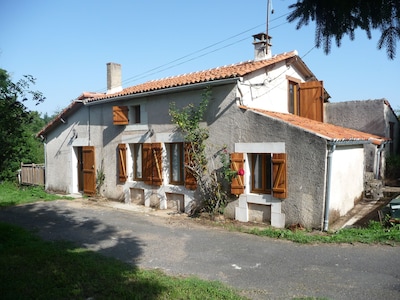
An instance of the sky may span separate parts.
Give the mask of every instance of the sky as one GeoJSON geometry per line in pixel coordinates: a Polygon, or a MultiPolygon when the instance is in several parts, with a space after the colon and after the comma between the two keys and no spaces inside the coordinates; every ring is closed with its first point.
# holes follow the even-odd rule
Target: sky
{"type": "MultiPolygon", "coordinates": [[[[24,102],[28,109],[51,115],[59,112],[84,92],[106,92],[106,63],[111,62],[122,64],[122,83],[124,88],[148,81],[246,61],[254,59],[253,35],[266,31],[267,11],[267,0],[240,1],[236,0],[113,0],[0,0],[0,68],[7,70],[14,82],[28,74],[37,79],[32,89],[43,93],[47,100],[37,106],[31,101],[24,102]]],[[[274,13],[269,15],[268,33],[272,38],[272,55],[295,50],[318,79],[322,81],[333,102],[387,98],[394,110],[400,109],[399,82],[398,75],[400,54],[395,60],[389,60],[384,49],[377,50],[378,32],[372,32],[372,40],[368,39],[365,32],[357,31],[354,42],[345,36],[339,49],[333,42],[331,53],[326,55],[321,48],[315,48],[315,23],[297,30],[296,23],[289,23],[285,20],[289,12],[288,6],[297,0],[270,0],[274,13]]]]}

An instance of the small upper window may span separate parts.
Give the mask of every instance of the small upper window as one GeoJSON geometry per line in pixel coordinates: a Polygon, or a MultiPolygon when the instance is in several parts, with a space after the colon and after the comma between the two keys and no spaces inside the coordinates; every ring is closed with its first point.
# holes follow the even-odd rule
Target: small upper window
{"type": "Polygon", "coordinates": [[[141,114],[140,105],[137,105],[129,107],[129,123],[132,124],[140,124],[141,122],[141,114]]]}

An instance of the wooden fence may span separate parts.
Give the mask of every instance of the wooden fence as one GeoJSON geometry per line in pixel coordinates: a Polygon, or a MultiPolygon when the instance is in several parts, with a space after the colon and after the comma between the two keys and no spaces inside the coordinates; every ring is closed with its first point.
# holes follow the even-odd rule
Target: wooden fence
{"type": "Polygon", "coordinates": [[[37,185],[44,186],[45,184],[45,169],[44,164],[21,164],[21,170],[19,176],[19,178],[20,184],[29,185],[37,185]]]}

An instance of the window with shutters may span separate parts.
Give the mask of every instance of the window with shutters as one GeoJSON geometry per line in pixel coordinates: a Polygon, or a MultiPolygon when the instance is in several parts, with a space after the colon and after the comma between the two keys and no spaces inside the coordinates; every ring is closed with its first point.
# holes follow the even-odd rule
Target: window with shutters
{"type": "Polygon", "coordinates": [[[129,110],[127,106],[113,106],[113,124],[116,125],[128,125],[129,123],[129,118],[128,114],[129,110]]]}
{"type": "Polygon", "coordinates": [[[122,106],[113,106],[113,124],[116,125],[135,125],[144,124],[142,123],[147,121],[143,118],[143,114],[142,110],[143,103],[142,105],[122,106]]]}
{"type": "Polygon", "coordinates": [[[183,143],[171,143],[167,145],[168,149],[169,169],[169,183],[172,184],[182,185],[184,182],[184,150],[183,143]]]}
{"type": "Polygon", "coordinates": [[[251,192],[254,193],[271,194],[271,171],[272,167],[271,162],[271,154],[267,153],[250,153],[251,171],[251,192]]]}
{"type": "Polygon", "coordinates": [[[134,144],[130,144],[131,151],[133,164],[133,180],[140,181],[144,181],[144,183],[151,185],[162,185],[163,180],[162,171],[162,147],[161,143],[138,143],[134,144]]]}
{"type": "Polygon", "coordinates": [[[230,153],[231,169],[238,174],[232,178],[231,187],[231,193],[235,195],[239,195],[244,193],[246,189],[246,184],[250,185],[248,191],[252,193],[263,194],[271,194],[273,197],[283,199],[287,198],[287,155],[284,153],[276,153],[272,154],[268,153],[247,153],[247,157],[244,153],[230,153]],[[247,175],[244,169],[249,170],[247,175]],[[248,158],[249,162],[245,162],[248,158]]]}

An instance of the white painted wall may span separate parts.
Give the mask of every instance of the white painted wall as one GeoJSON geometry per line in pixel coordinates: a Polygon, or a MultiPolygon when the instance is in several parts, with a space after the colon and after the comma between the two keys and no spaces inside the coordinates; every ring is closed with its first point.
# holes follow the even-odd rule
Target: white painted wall
{"type": "Polygon", "coordinates": [[[354,202],[359,199],[363,192],[364,188],[364,151],[362,145],[357,148],[345,146],[337,146],[335,151],[333,152],[332,161],[331,172],[330,207],[330,211],[335,210],[339,211],[341,216],[345,214],[354,207],[354,202]]]}
{"type": "Polygon", "coordinates": [[[250,107],[279,112],[284,113],[288,113],[288,76],[303,82],[304,80],[297,70],[290,65],[286,65],[285,61],[277,64],[276,68],[267,72],[263,69],[253,73],[244,77],[242,82],[238,83],[238,93],[237,97],[241,100],[241,104],[250,107]]]}

